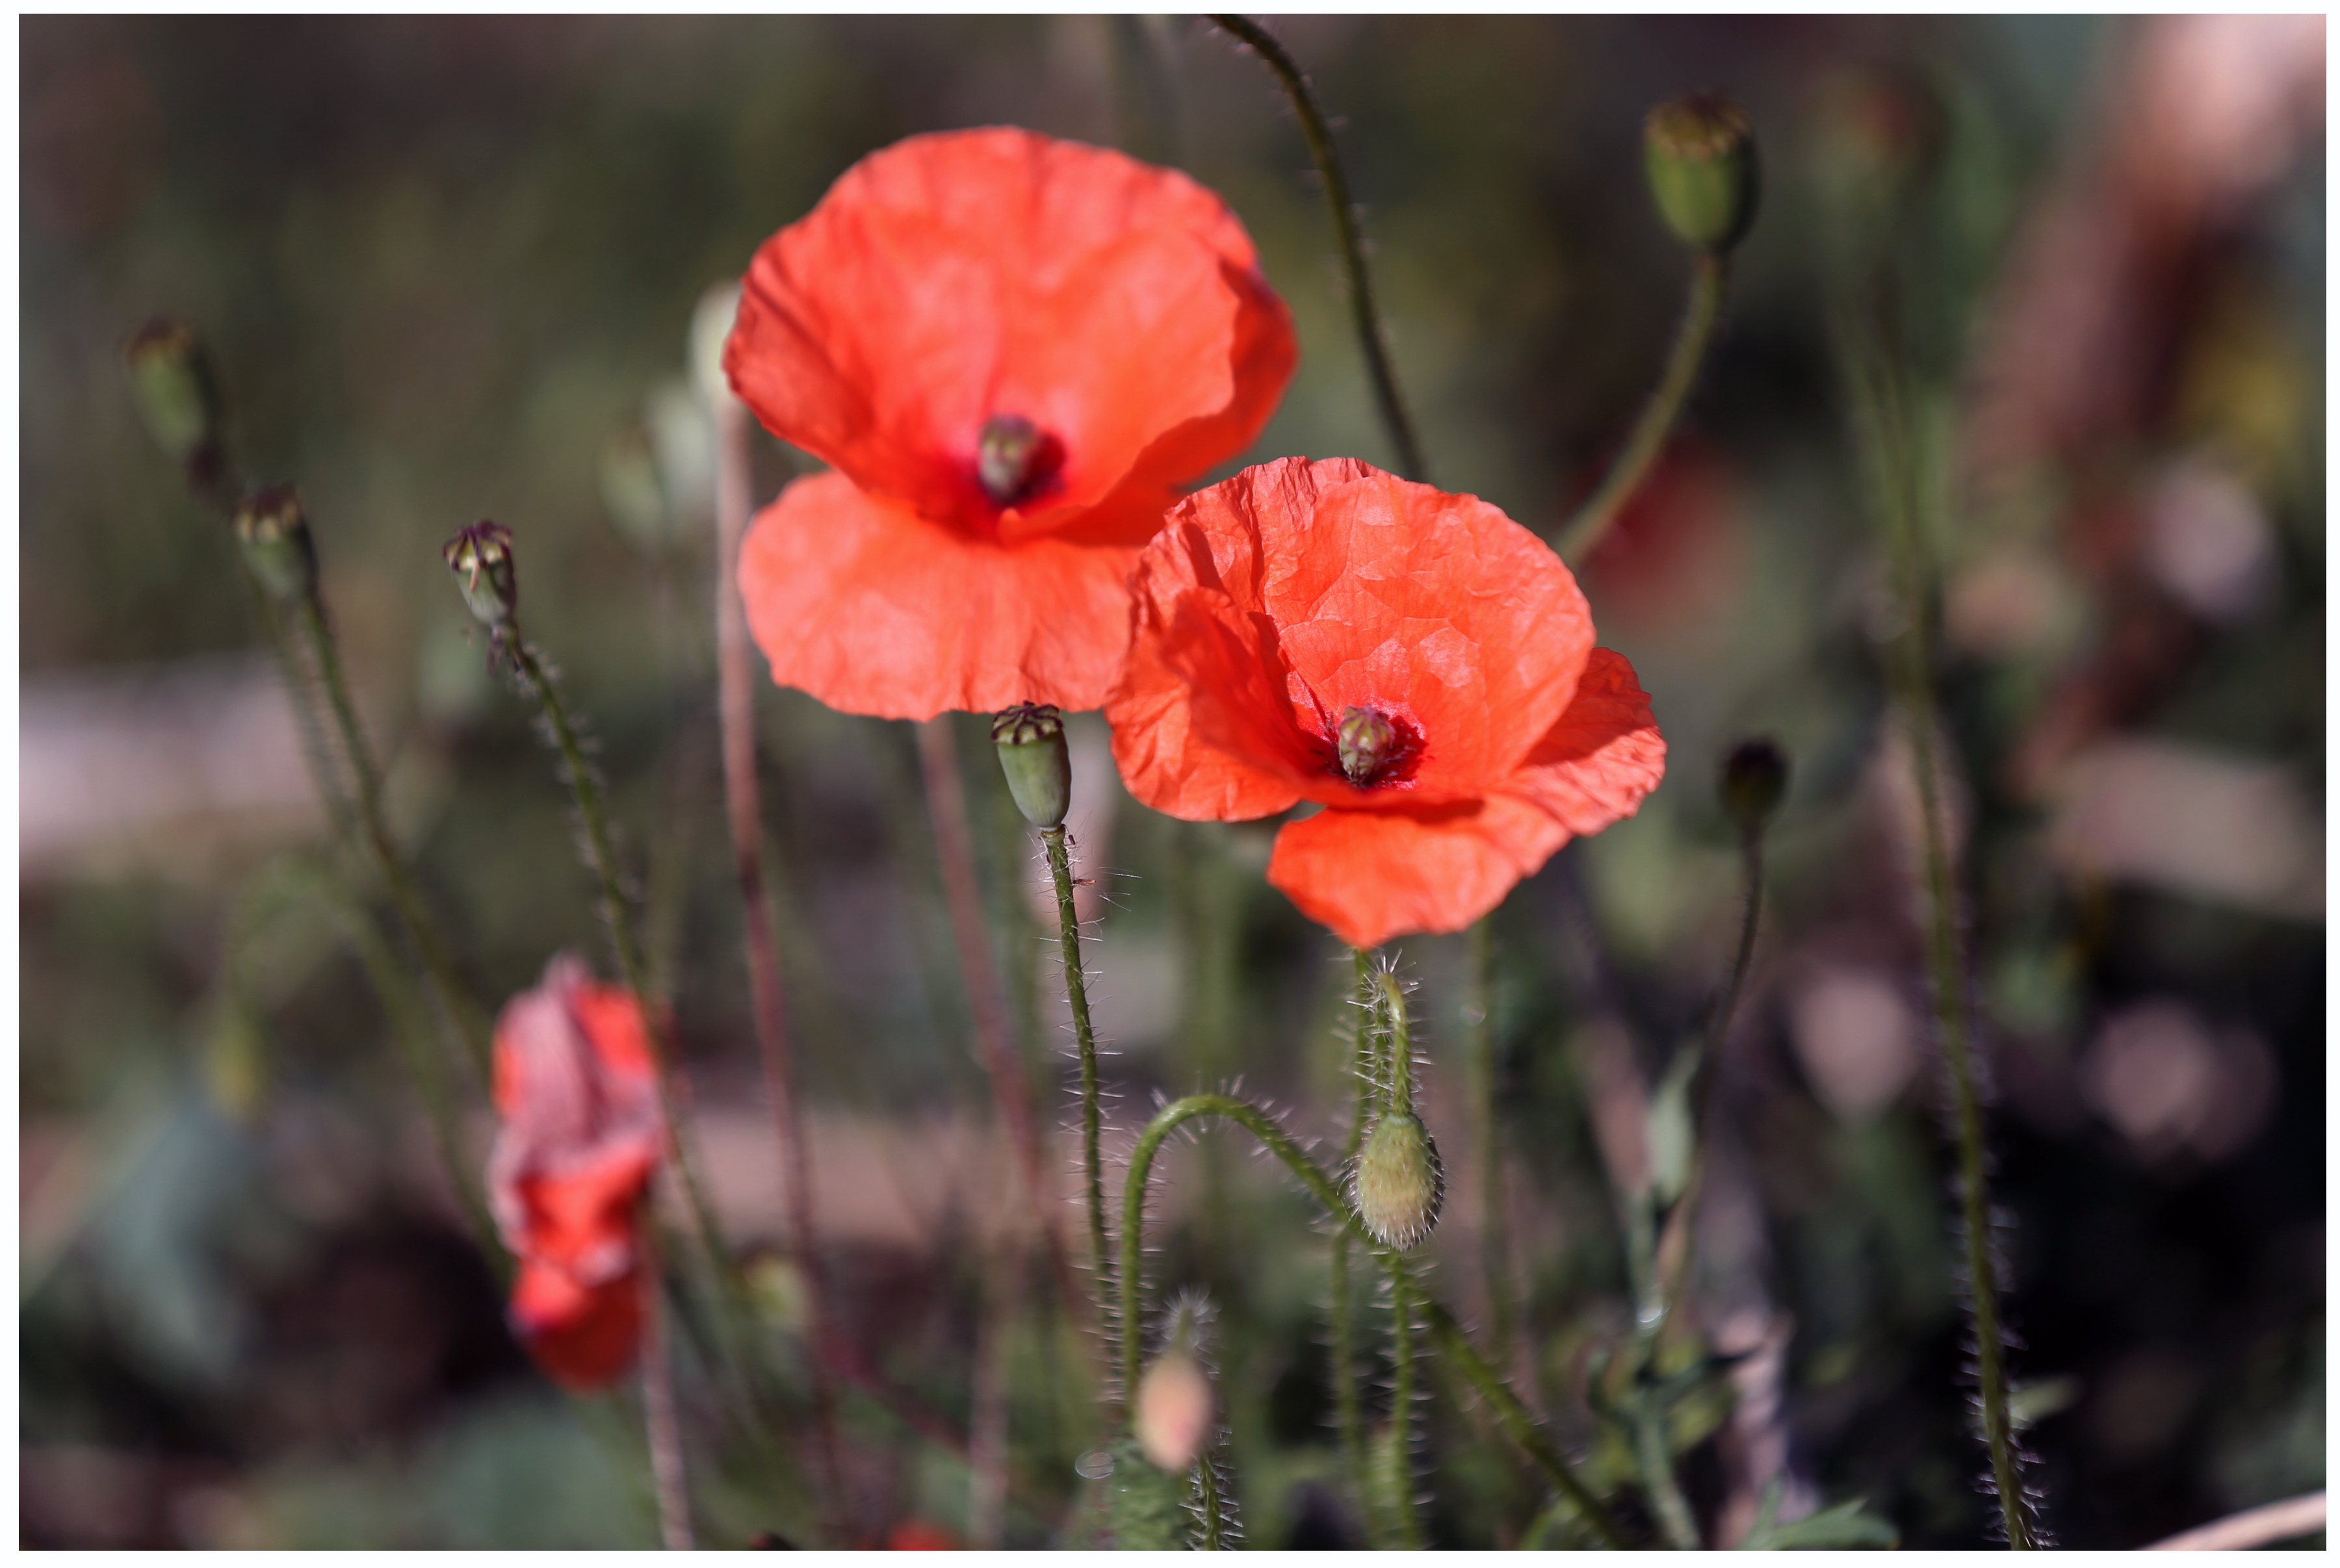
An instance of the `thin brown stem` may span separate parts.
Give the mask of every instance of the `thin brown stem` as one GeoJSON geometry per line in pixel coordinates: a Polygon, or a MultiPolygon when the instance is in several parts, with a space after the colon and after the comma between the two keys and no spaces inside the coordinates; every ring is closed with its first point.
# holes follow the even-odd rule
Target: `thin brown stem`
{"type": "Polygon", "coordinates": [[[691,1551],[695,1546],[677,1399],[657,1260],[654,1255],[646,1258],[640,1287],[644,1292],[646,1318],[641,1359],[646,1442],[650,1460],[662,1545],[669,1551],[691,1551]]]}
{"type": "Polygon", "coordinates": [[[2326,1530],[2328,1520],[2327,1493],[2321,1491],[2246,1510],[2151,1543],[2144,1551],[2226,1552],[2259,1549],[2326,1530]]]}
{"type": "MultiPolygon", "coordinates": [[[[724,784],[753,1020],[783,1172],[784,1195],[798,1262],[806,1281],[812,1340],[821,1346],[837,1329],[817,1217],[815,1177],[788,1033],[765,868],[759,780],[757,773],[751,651],[736,571],[752,503],[748,425],[743,406],[727,395],[715,399],[719,455],[717,506],[719,566],[716,608],[719,700],[724,784]]],[[[845,1497],[836,1425],[836,1386],[826,1357],[817,1353],[809,1360],[816,1445],[837,1539],[845,1497]]]]}

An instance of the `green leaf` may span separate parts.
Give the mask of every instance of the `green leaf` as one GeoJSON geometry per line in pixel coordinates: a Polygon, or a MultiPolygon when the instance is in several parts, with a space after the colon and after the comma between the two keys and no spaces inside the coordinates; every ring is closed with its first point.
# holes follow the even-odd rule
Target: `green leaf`
{"type": "Polygon", "coordinates": [[[1779,1494],[1776,1483],[1767,1492],[1754,1525],[1740,1544],[1739,1550],[1838,1550],[1888,1549],[1899,1546],[1899,1530],[1889,1522],[1865,1512],[1865,1499],[1841,1504],[1786,1524],[1775,1523],[1779,1494]]]}

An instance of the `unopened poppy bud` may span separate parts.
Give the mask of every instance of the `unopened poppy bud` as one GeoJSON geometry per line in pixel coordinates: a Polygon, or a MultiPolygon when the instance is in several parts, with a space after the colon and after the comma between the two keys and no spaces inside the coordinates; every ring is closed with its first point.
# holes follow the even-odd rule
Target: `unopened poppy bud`
{"type": "Polygon", "coordinates": [[[1651,112],[1644,124],[1645,171],[1659,212],[1676,236],[1697,250],[1726,252],[1744,236],[1756,212],[1760,181],[1751,123],[1736,104],[1716,94],[1693,94],[1667,102],[1651,112]]]}
{"type": "Polygon", "coordinates": [[[234,514],[233,528],[244,558],[268,595],[279,603],[296,603],[314,590],[317,570],[313,544],[302,506],[295,490],[289,486],[271,486],[242,499],[234,514]]]}
{"type": "Polygon", "coordinates": [[[1360,1151],[1353,1178],[1353,1197],[1360,1218],[1375,1238],[1400,1250],[1411,1249],[1427,1237],[1438,1222],[1444,1194],[1443,1171],[1433,1140],[1420,1119],[1409,1112],[1391,1112],[1382,1117],[1369,1133],[1360,1151]]]}
{"type": "Polygon", "coordinates": [[[511,533],[501,526],[485,520],[463,529],[443,547],[442,556],[455,575],[460,591],[475,617],[487,627],[501,628],[509,625],[516,614],[517,587],[511,533]]]}
{"type": "Polygon", "coordinates": [[[1215,1395],[1209,1378],[1196,1357],[1185,1349],[1173,1347],[1156,1358],[1141,1377],[1135,1399],[1135,1429],[1141,1447],[1149,1462],[1165,1472],[1180,1473],[1191,1466],[1208,1438],[1215,1420],[1215,1395]]]}
{"type": "Polygon", "coordinates": [[[1058,709],[1049,705],[1022,704],[1005,709],[995,717],[991,732],[1010,791],[1020,811],[1034,827],[1046,829],[1062,826],[1069,807],[1071,781],[1069,755],[1058,709]]]}
{"type": "Polygon", "coordinates": [[[996,505],[1004,508],[1017,505],[1045,487],[1062,462],[1061,443],[1020,415],[999,414],[987,420],[980,435],[977,452],[977,475],[984,490],[996,505]]]}
{"type": "Polygon", "coordinates": [[[203,350],[191,330],[181,323],[158,319],[142,329],[129,342],[125,355],[140,414],[155,441],[174,462],[189,463],[206,452],[216,443],[217,405],[213,382],[203,350]]]}
{"type": "Polygon", "coordinates": [[[1393,759],[1400,739],[1395,725],[1385,715],[1370,708],[1353,705],[1344,711],[1336,735],[1340,768],[1352,784],[1362,787],[1373,782],[1393,759]]]}
{"type": "Polygon", "coordinates": [[[1760,833],[1783,800],[1790,767],[1785,754],[1776,743],[1767,737],[1742,742],[1734,747],[1724,761],[1720,776],[1720,795],[1726,814],[1743,837],[1760,833]]]}

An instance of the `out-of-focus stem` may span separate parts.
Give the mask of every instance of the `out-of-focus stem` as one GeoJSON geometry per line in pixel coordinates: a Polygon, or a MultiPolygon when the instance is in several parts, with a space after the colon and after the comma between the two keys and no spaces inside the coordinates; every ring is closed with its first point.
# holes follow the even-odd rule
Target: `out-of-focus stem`
{"type": "Polygon", "coordinates": [[[978,1057],[990,1081],[997,1112],[1022,1175],[1027,1210],[1043,1217],[1040,1228],[1054,1277],[1066,1303],[1076,1311],[1083,1295],[1074,1283],[1053,1214],[1037,1126],[1033,1116],[1026,1081],[1013,1047],[1009,1017],[985,925],[964,785],[947,714],[917,725],[918,747],[932,830],[964,987],[974,1021],[978,1057]]]}
{"type": "MultiPolygon", "coordinates": [[[[751,508],[749,457],[745,409],[728,394],[714,399],[719,454],[717,508],[718,531],[717,654],[723,775],[753,1019],[786,1180],[789,1225],[806,1285],[812,1340],[821,1347],[835,1331],[835,1319],[818,1223],[814,1172],[793,1062],[765,873],[760,792],[756,763],[753,676],[745,614],[738,586],[737,560],[751,508]]],[[[817,1442],[833,1526],[841,1519],[845,1495],[836,1428],[836,1387],[825,1353],[808,1356],[817,1442]]]]}
{"type": "Polygon", "coordinates": [[[1377,310],[1353,201],[1327,122],[1301,69],[1273,35],[1240,15],[1213,15],[1210,20],[1259,54],[1292,103],[1321,179],[1346,275],[1353,323],[1373,385],[1378,412],[1398,456],[1400,468],[1405,477],[1425,483],[1430,479],[1413,427],[1398,386],[1377,310]]]}
{"type": "Polygon", "coordinates": [[[646,1261],[641,1286],[645,1295],[645,1330],[641,1358],[646,1440],[650,1459],[662,1544],[669,1551],[694,1551],[695,1543],[669,1341],[657,1260],[653,1256],[646,1261]]]}
{"type": "Polygon", "coordinates": [[[1412,1282],[1406,1276],[1393,1274],[1391,1280],[1393,1367],[1387,1503],[1393,1519],[1400,1549],[1422,1550],[1423,1540],[1414,1495],[1412,1451],[1415,1385],[1414,1327],[1412,1282]]]}
{"type": "MultiPolygon", "coordinates": [[[[1629,1542],[1610,1514],[1562,1457],[1526,1408],[1471,1344],[1454,1319],[1437,1301],[1422,1291],[1403,1255],[1374,1241],[1333,1182],[1272,1118],[1247,1102],[1220,1094],[1185,1097],[1162,1109],[1142,1131],[1134,1149],[1125,1185],[1119,1287],[1124,1318],[1135,1321],[1142,1287],[1144,1203],[1150,1168],[1163,1142],[1182,1124],[1203,1116],[1223,1117],[1249,1131],[1286,1166],[1331,1217],[1372,1253],[1396,1287],[1401,1282],[1422,1313],[1425,1327],[1452,1362],[1490,1403],[1505,1431],[1567,1498],[1591,1529],[1610,1545],[1623,1548],[1629,1542]]],[[[1124,1343],[1124,1376],[1134,1386],[1136,1374],[1133,1338],[1124,1343]]]]}
{"type": "MultiPolygon", "coordinates": [[[[1123,1333],[1135,1337],[1135,1326],[1116,1320],[1114,1306],[1114,1263],[1108,1249],[1104,1205],[1100,1143],[1101,1114],[1096,1052],[1086,991],[1086,974],[1065,829],[1060,823],[1040,833],[1051,874],[1058,912],[1058,938],[1068,1003],[1075,1031],[1081,1081],[1084,1175],[1094,1287],[1108,1366],[1119,1364],[1118,1344],[1123,1333]]],[[[1135,1385],[1125,1385],[1121,1392],[1125,1401],[1135,1397],[1135,1385]]]]}
{"type": "Polygon", "coordinates": [[[337,648],[318,592],[313,588],[302,601],[296,616],[309,646],[355,788],[355,802],[362,837],[405,931],[483,1082],[492,1079],[490,1021],[457,973],[452,958],[427,911],[390,833],[383,809],[380,777],[341,669],[337,648]]]}
{"type": "Polygon", "coordinates": [[[1497,1105],[1496,1036],[1492,1016],[1492,934],[1490,920],[1482,918],[1472,926],[1469,940],[1469,981],[1466,1001],[1472,1123],[1482,1188],[1481,1262],[1492,1357],[1498,1366],[1508,1366],[1512,1356],[1512,1320],[1501,1120],[1497,1105]]]}
{"type": "MultiPolygon", "coordinates": [[[[1367,1480],[1362,1411],[1355,1375],[1350,1258],[1353,1238],[1344,1226],[1333,1236],[1330,1264],[1330,1373],[1334,1391],[1339,1434],[1344,1466],[1357,1504],[1370,1515],[1372,1502],[1367,1480]]],[[[1363,950],[1353,950],[1352,998],[1356,1013],[1351,1066],[1354,1090],[1353,1114],[1343,1149],[1341,1169],[1345,1171],[1355,1159],[1374,1100],[1374,1029],[1368,954],[1363,950]]]]}
{"type": "Polygon", "coordinates": [[[1018,1307],[1025,1257],[1020,1227],[1010,1228],[996,1241],[983,1265],[983,1299],[977,1329],[967,1444],[969,1490],[967,1532],[969,1549],[997,1550],[1002,1543],[1007,1482],[1010,1400],[1009,1376],[1014,1324],[1018,1307]]]}
{"type": "MultiPolygon", "coordinates": [[[[584,832],[589,866],[597,879],[603,913],[625,988],[638,998],[647,998],[645,961],[626,896],[601,790],[551,676],[538,653],[514,632],[509,642],[513,666],[537,702],[563,768],[584,832]]],[[[660,1109],[669,1145],[703,1245],[719,1282],[736,1289],[735,1270],[684,1136],[679,1116],[669,1023],[659,1010],[644,1005],[646,1035],[654,1060],[660,1109]]]]}
{"type": "Polygon", "coordinates": [[[1713,334],[1726,291],[1729,262],[1720,254],[1703,251],[1697,257],[1681,321],[1661,377],[1609,472],[1560,536],[1555,548],[1572,565],[1581,565],[1645,477],[1680,416],[1713,334]]]}

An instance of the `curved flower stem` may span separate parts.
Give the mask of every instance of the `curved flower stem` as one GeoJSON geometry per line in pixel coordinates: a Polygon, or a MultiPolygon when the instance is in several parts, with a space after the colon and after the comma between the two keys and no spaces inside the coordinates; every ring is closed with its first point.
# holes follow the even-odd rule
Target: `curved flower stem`
{"type": "MultiPolygon", "coordinates": [[[[1132,1153],[1125,1185],[1119,1286],[1122,1316],[1135,1322],[1142,1278],[1143,1214],[1148,1175],[1163,1141],[1182,1124],[1203,1116],[1219,1116],[1245,1129],[1286,1166],[1346,1234],[1371,1251],[1385,1272],[1418,1302],[1427,1330],[1453,1364],[1491,1404],[1505,1430],[1571,1503],[1593,1531],[1613,1547],[1630,1544],[1612,1517],[1559,1453],[1521,1402],[1475,1349],[1453,1317],[1434,1299],[1421,1292],[1403,1257],[1374,1241],[1330,1179],[1273,1119],[1249,1103],[1223,1095],[1208,1094],[1185,1097],[1161,1109],[1143,1130],[1132,1153]]],[[[1134,1386],[1136,1375],[1136,1335],[1123,1342],[1124,1376],[1134,1386]]]]}
{"type": "Polygon", "coordinates": [[[1084,1297],[1074,1281],[1048,1196],[1039,1129],[1032,1114],[1028,1087],[1012,1041],[1009,1014],[990,947],[978,889],[965,788],[947,714],[915,725],[932,833],[965,992],[974,1020],[977,1054],[989,1080],[999,1118],[1017,1163],[1028,1208],[1044,1218],[1039,1228],[1058,1291],[1076,1317],[1084,1297]]]}
{"type": "Polygon", "coordinates": [[[302,599],[297,612],[355,787],[355,803],[363,839],[401,922],[483,1083],[492,1080],[490,1021],[457,972],[454,962],[425,906],[387,826],[380,779],[346,684],[320,592],[313,587],[302,599]]]}
{"type": "Polygon", "coordinates": [[[602,911],[625,989],[644,1001],[646,1034],[656,1069],[655,1079],[668,1141],[705,1251],[719,1279],[736,1292],[738,1282],[709,1200],[686,1143],[678,1113],[669,1023],[657,1010],[647,1005],[645,962],[623,886],[600,784],[559,694],[558,686],[538,654],[515,630],[507,642],[514,669],[535,699],[561,763],[585,833],[586,859],[599,883],[602,911]]]}
{"type": "MultiPolygon", "coordinates": [[[[1330,1263],[1330,1373],[1334,1385],[1341,1446],[1351,1488],[1370,1518],[1371,1495],[1366,1478],[1362,1413],[1355,1376],[1350,1258],[1353,1238],[1345,1227],[1333,1237],[1330,1263]]],[[[1356,1090],[1353,1114],[1342,1153],[1341,1170],[1347,1170],[1356,1158],[1373,1102],[1375,1039],[1368,953],[1353,949],[1353,1002],[1357,1010],[1351,1066],[1356,1090]]]]}
{"type": "Polygon", "coordinates": [[[646,1317],[641,1360],[646,1445],[649,1455],[662,1545],[669,1551],[694,1551],[695,1543],[664,1305],[660,1287],[661,1272],[654,1251],[645,1260],[641,1287],[645,1294],[646,1317]]]}
{"type": "Polygon", "coordinates": [[[1856,411],[1896,568],[1906,626],[1889,655],[1890,683],[1909,735],[1921,822],[1921,855],[1929,912],[1927,942],[1931,1001],[1951,1090],[1951,1130],[1956,1150],[1960,1233],[1975,1340],[1984,1438],[2001,1519],[2010,1550],[2036,1549],[2011,1415],[1988,1182],[1988,1164],[1961,930],[1962,916],[1939,790],[1925,549],[1920,535],[1921,482],[1905,386],[1878,341],[1849,331],[1844,350],[1856,411]]]}
{"type": "Polygon", "coordinates": [[[1700,252],[1696,259],[1683,314],[1662,376],[1609,471],[1556,541],[1556,551],[1572,566],[1581,566],[1643,479],[1679,417],[1713,335],[1728,284],[1728,261],[1713,252],[1700,252]]]}
{"type": "MultiPolygon", "coordinates": [[[[1100,1113],[1097,1058],[1086,990],[1086,978],[1065,827],[1060,824],[1040,832],[1051,874],[1058,913],[1058,937],[1068,1003],[1075,1030],[1081,1080],[1084,1174],[1094,1285],[1108,1366],[1120,1365],[1119,1340],[1124,1332],[1135,1333],[1115,1312],[1114,1262],[1108,1250],[1100,1151],[1100,1113]]],[[[1124,1385],[1123,1399],[1135,1397],[1135,1383],[1124,1385]]]]}
{"type": "MultiPolygon", "coordinates": [[[[736,565],[752,502],[745,409],[729,394],[719,394],[714,410],[719,450],[717,628],[719,707],[724,784],[753,1020],[786,1181],[790,1228],[806,1284],[812,1341],[822,1347],[835,1330],[835,1316],[818,1225],[813,1167],[789,1040],[765,871],[765,851],[756,754],[752,665],[736,565]]],[[[837,1389],[825,1353],[808,1357],[817,1447],[837,1538],[845,1540],[843,1485],[836,1426],[837,1389]]]]}
{"type": "Polygon", "coordinates": [[[1400,470],[1406,478],[1427,483],[1429,477],[1417,438],[1392,368],[1376,306],[1354,205],[1327,123],[1301,69],[1273,35],[1240,15],[1212,15],[1209,19],[1257,54],[1274,74],[1293,105],[1324,186],[1347,279],[1353,323],[1373,383],[1378,412],[1398,455],[1400,470]]]}

